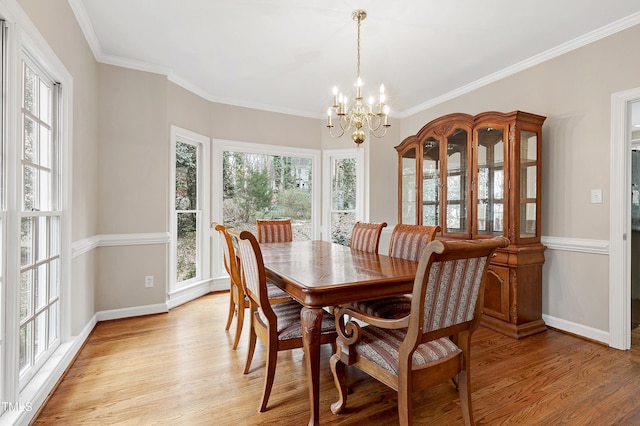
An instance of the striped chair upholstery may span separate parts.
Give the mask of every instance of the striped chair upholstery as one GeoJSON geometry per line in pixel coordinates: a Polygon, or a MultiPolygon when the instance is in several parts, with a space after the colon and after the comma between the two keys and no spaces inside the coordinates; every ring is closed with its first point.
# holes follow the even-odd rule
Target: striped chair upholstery
{"type": "Polygon", "coordinates": [[[332,405],[332,411],[337,414],[345,408],[347,396],[345,365],[353,365],[377,379],[398,390],[398,410],[401,425],[411,424],[411,392],[423,390],[453,378],[458,388],[465,425],[473,425],[469,380],[470,352],[471,335],[478,326],[482,309],[482,299],[489,261],[496,249],[507,246],[509,242],[506,238],[497,237],[491,239],[468,241],[432,241],[422,253],[414,285],[410,315],[401,319],[381,321],[345,307],[335,309],[338,329],[337,352],[331,358],[330,363],[340,399],[332,405]],[[362,321],[372,320],[377,324],[361,327],[354,322],[345,327],[344,315],[362,321]]]}
{"type": "Polygon", "coordinates": [[[378,247],[382,229],[387,226],[387,222],[377,223],[363,223],[359,221],[354,224],[350,240],[350,247],[353,249],[374,253],[378,253],[378,247]]]}
{"type": "MultiPolygon", "coordinates": [[[[266,408],[274,380],[277,361],[277,355],[279,351],[303,347],[301,321],[300,316],[302,305],[292,300],[273,305],[269,303],[267,287],[266,273],[259,244],[254,235],[247,231],[239,233],[238,250],[240,257],[242,282],[250,302],[250,315],[251,325],[248,352],[243,374],[247,374],[250,368],[258,337],[267,348],[267,356],[265,380],[259,411],[264,412],[266,408]]],[[[323,317],[320,343],[334,343],[336,339],[335,319],[326,312],[323,317]]]]}
{"type": "MultiPolygon", "coordinates": [[[[418,261],[421,255],[428,243],[434,240],[436,235],[440,230],[440,226],[426,226],[420,225],[398,224],[394,228],[391,238],[389,248],[389,256],[409,260],[418,261]]],[[[376,316],[382,318],[398,318],[408,314],[411,307],[411,299],[409,295],[401,295],[380,299],[361,301],[353,303],[352,308],[363,312],[371,316],[376,316]]]]}
{"type": "Polygon", "coordinates": [[[269,220],[261,219],[256,219],[258,243],[270,243],[289,242],[293,240],[292,231],[291,219],[273,219],[269,220]]]}
{"type": "Polygon", "coordinates": [[[440,226],[427,226],[419,225],[399,224],[395,226],[391,237],[389,249],[389,256],[399,258],[415,261],[418,261],[422,252],[429,242],[433,241],[436,235],[440,230],[440,226]]]}

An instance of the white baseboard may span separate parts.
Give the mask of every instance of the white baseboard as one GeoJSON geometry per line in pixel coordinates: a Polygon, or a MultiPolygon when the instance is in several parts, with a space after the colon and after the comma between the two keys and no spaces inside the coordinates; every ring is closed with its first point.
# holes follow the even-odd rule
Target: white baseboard
{"type": "Polygon", "coordinates": [[[124,308],[116,309],[98,312],[96,315],[98,321],[102,321],[132,317],[168,312],[168,308],[167,303],[162,303],[158,304],[124,308]]]}
{"type": "Polygon", "coordinates": [[[211,292],[211,281],[205,281],[189,287],[185,289],[181,289],[173,292],[168,295],[167,305],[169,309],[172,309],[183,304],[196,299],[210,292],[211,292]]]}
{"type": "Polygon", "coordinates": [[[608,331],[601,330],[551,316],[543,314],[542,317],[547,326],[555,328],[573,334],[609,345],[610,340],[610,336],[608,331]]]}

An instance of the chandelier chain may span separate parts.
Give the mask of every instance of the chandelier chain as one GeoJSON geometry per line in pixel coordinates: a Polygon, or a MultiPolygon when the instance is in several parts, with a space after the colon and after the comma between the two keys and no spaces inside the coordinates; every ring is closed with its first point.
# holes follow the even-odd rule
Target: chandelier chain
{"type": "Polygon", "coordinates": [[[361,20],[362,20],[360,16],[358,16],[357,31],[357,77],[359,80],[360,76],[360,67],[361,69],[360,63],[361,65],[360,57],[360,53],[361,35],[360,37],[361,31],[361,20]]]}

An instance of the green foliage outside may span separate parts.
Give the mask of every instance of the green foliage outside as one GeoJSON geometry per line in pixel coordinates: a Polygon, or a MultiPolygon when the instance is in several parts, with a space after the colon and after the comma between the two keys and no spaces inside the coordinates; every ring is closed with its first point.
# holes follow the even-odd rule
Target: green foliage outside
{"type": "Polygon", "coordinates": [[[339,244],[346,245],[350,244],[351,231],[355,222],[355,218],[353,210],[356,208],[356,191],[357,187],[356,176],[356,160],[353,158],[345,158],[341,159],[336,159],[333,165],[332,182],[332,202],[331,233],[332,241],[339,244]]]}
{"type": "Polygon", "coordinates": [[[197,189],[198,185],[197,178],[197,170],[198,152],[195,146],[178,141],[176,147],[175,208],[177,212],[177,282],[185,281],[196,276],[197,243],[196,239],[197,213],[188,211],[197,209],[197,189]]]}
{"type": "Polygon", "coordinates": [[[255,230],[255,220],[288,217],[294,222],[294,239],[306,239],[310,238],[311,205],[311,160],[302,158],[262,155],[231,152],[223,152],[223,215],[225,224],[240,229],[255,230]]]}

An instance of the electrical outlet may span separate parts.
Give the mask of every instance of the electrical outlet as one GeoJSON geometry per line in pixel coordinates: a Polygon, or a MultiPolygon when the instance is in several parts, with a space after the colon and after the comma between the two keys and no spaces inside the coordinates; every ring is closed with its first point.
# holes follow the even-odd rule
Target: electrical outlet
{"type": "Polygon", "coordinates": [[[154,277],[152,276],[145,276],[145,287],[149,288],[154,286],[154,277]]]}

